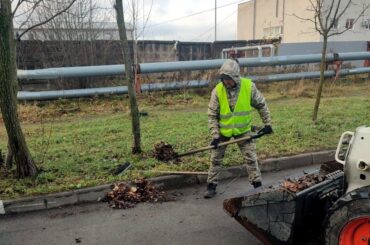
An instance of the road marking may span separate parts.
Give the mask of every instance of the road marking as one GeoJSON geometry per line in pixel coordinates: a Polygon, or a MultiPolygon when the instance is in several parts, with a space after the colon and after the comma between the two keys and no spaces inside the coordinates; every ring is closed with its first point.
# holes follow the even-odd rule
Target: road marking
{"type": "Polygon", "coordinates": [[[5,210],[4,207],[3,202],[4,201],[0,200],[0,214],[5,214],[5,210]]]}

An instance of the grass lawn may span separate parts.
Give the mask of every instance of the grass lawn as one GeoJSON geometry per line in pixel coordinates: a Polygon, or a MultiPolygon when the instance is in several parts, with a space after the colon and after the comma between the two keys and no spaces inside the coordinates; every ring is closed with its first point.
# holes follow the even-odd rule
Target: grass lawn
{"type": "MultiPolygon", "coordinates": [[[[160,93],[142,96],[139,101],[141,111],[146,111],[149,115],[141,118],[142,140],[143,155],[131,155],[132,136],[128,108],[128,99],[119,97],[98,99],[49,102],[21,105],[19,111],[28,143],[38,167],[42,170],[38,177],[20,180],[13,179],[12,172],[5,174],[4,170],[0,170],[0,199],[5,199],[74,189],[143,176],[155,176],[149,172],[128,171],[121,175],[115,176],[109,173],[118,165],[127,161],[131,162],[136,170],[176,170],[203,171],[208,169],[209,159],[209,151],[186,157],[179,164],[159,162],[150,155],[154,144],[162,140],[172,144],[178,153],[208,145],[210,140],[206,115],[209,93],[203,96],[186,92],[169,95],[160,93]]],[[[272,86],[264,91],[272,114],[274,134],[260,139],[257,144],[259,159],[335,148],[341,133],[348,130],[353,131],[356,127],[370,122],[370,86],[366,83],[341,85],[338,93],[323,97],[317,124],[313,124],[311,119],[314,102],[312,94],[304,97],[295,95],[289,93],[290,86],[276,88],[272,86]]],[[[224,166],[238,165],[242,163],[240,154],[236,146],[230,146],[227,151],[224,166]]],[[[6,135],[4,127],[0,127],[0,149],[6,150],[6,135]]],[[[254,125],[262,125],[257,113],[254,113],[254,125]]]]}

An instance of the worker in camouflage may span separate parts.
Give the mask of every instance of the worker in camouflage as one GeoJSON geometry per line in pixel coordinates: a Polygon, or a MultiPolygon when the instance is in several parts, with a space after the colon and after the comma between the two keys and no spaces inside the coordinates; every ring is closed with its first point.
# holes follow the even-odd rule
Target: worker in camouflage
{"type": "MultiPolygon", "coordinates": [[[[216,189],[220,170],[226,147],[227,146],[218,146],[218,144],[230,140],[232,137],[236,139],[251,135],[251,107],[256,108],[265,126],[259,131],[268,134],[272,133],[270,113],[264,97],[254,84],[250,79],[240,77],[240,68],[237,60],[228,59],[222,66],[219,71],[221,80],[212,92],[208,110],[208,119],[210,131],[212,138],[211,144],[215,147],[211,154],[211,162],[208,175],[207,184],[207,190],[204,196],[206,198],[212,198],[216,193],[216,189]]],[[[239,142],[238,146],[243,156],[247,169],[249,182],[256,188],[262,185],[261,175],[257,159],[255,141],[247,141],[239,142]]]]}

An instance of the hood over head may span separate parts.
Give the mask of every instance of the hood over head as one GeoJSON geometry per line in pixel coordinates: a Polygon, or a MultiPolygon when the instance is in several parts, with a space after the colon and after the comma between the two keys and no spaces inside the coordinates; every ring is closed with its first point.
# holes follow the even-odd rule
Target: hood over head
{"type": "Polygon", "coordinates": [[[239,83],[240,81],[240,67],[236,60],[228,59],[228,61],[227,59],[219,70],[219,74],[221,78],[223,76],[221,75],[226,75],[232,78],[235,82],[239,83]]]}

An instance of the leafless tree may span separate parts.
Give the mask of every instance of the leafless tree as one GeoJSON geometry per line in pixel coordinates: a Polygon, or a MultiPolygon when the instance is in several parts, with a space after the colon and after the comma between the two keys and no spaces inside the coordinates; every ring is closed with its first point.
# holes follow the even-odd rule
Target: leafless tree
{"type": "Polygon", "coordinates": [[[130,101],[130,106],[132,130],[133,135],[134,139],[134,145],[132,149],[132,153],[136,154],[137,153],[141,153],[141,140],[140,123],[139,112],[136,98],[136,94],[134,88],[134,75],[132,70],[132,66],[131,55],[129,49],[127,38],[127,34],[125,24],[123,8],[122,0],[116,0],[115,6],[116,12],[117,25],[118,25],[121,44],[123,51],[123,55],[125,66],[125,75],[128,82],[128,90],[130,101]]]}
{"type": "Polygon", "coordinates": [[[367,9],[369,9],[370,4],[368,0],[309,0],[310,4],[310,9],[308,10],[313,12],[314,16],[312,19],[308,18],[303,18],[296,16],[298,18],[303,20],[308,21],[313,23],[317,32],[322,36],[323,43],[322,52],[322,56],[320,66],[320,80],[316,96],[316,99],[314,107],[312,120],[315,122],[317,121],[319,107],[322,94],[322,91],[325,80],[324,74],[326,67],[326,56],[328,39],[333,36],[340,35],[347,31],[351,29],[354,24],[362,17],[367,9]],[[355,17],[350,25],[346,25],[342,28],[338,28],[338,24],[341,19],[349,9],[354,7],[361,7],[359,12],[357,12],[355,17]]]}
{"type": "MultiPolygon", "coordinates": [[[[23,133],[17,113],[17,76],[16,53],[16,40],[14,33],[13,21],[18,11],[27,3],[28,8],[23,9],[23,12],[19,15],[28,16],[33,14],[38,8],[42,8],[46,1],[40,0],[0,0],[0,107],[8,138],[9,152],[13,154],[16,167],[16,174],[18,178],[22,178],[30,176],[37,176],[38,170],[27,145],[25,137],[23,133]]],[[[26,33],[34,28],[49,22],[70,8],[76,0],[63,1],[62,7],[53,10],[52,15],[48,16],[42,21],[26,28],[23,32],[19,33],[18,38],[20,38],[26,33]]],[[[25,21],[29,18],[25,16],[25,21]]]]}
{"type": "MultiPolygon", "coordinates": [[[[97,50],[98,40],[104,40],[108,44],[118,34],[115,22],[109,22],[110,18],[110,14],[107,8],[100,6],[96,0],[76,0],[75,4],[65,12],[44,25],[34,29],[29,32],[29,39],[44,40],[48,41],[47,49],[44,48],[48,54],[43,56],[43,64],[48,67],[63,66],[97,65],[105,62],[101,58],[97,61],[97,50]]],[[[57,1],[46,1],[45,8],[36,10],[34,16],[25,23],[25,27],[41,21],[47,16],[51,15],[53,10],[59,8],[62,3],[57,1]]],[[[94,78],[78,78],[72,80],[78,80],[71,83],[72,87],[85,88],[90,86],[94,78]]],[[[68,82],[73,79],[64,80],[60,78],[59,87],[66,90],[68,82]]],[[[106,50],[110,45],[103,45],[106,50]]]]}

